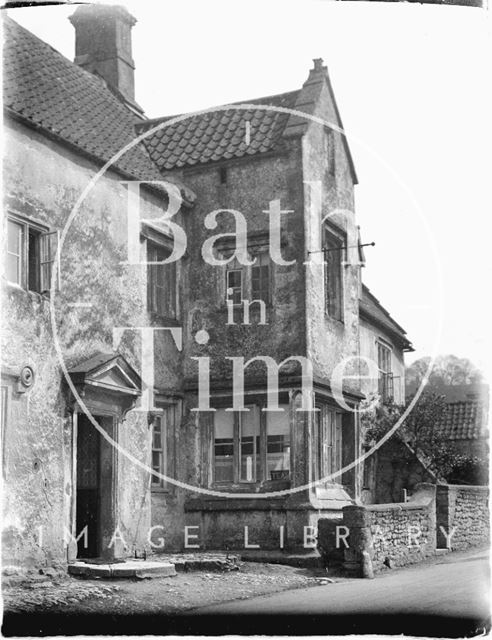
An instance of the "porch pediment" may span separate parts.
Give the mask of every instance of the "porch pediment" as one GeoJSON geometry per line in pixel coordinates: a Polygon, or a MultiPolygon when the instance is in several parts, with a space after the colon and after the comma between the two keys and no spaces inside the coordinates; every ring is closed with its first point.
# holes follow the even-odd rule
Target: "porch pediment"
{"type": "Polygon", "coordinates": [[[131,365],[119,353],[99,353],[80,363],[68,372],[74,384],[79,387],[88,387],[125,396],[130,396],[135,398],[141,394],[142,381],[139,375],[131,365]]]}

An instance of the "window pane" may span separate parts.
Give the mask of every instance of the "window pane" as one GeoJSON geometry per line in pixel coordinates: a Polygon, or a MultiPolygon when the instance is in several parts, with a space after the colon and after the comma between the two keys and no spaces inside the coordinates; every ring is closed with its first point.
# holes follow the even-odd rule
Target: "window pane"
{"type": "MultiPolygon", "coordinates": [[[[152,451],[152,470],[158,473],[163,473],[162,464],[162,453],[158,451],[152,451]]],[[[156,475],[152,475],[152,485],[162,486],[162,479],[156,475]]]]}
{"type": "Polygon", "coordinates": [[[158,416],[155,420],[153,428],[153,449],[162,449],[162,445],[161,420],[158,416]]]}
{"type": "Polygon", "coordinates": [[[229,270],[226,274],[226,280],[227,290],[232,289],[232,292],[230,293],[226,290],[226,297],[234,303],[232,304],[241,304],[242,298],[242,270],[229,270]]]}
{"type": "Polygon", "coordinates": [[[234,414],[231,412],[227,412],[223,409],[218,409],[214,416],[214,478],[216,482],[232,482],[234,479],[234,453],[233,449],[234,443],[234,414]]]}
{"type": "MultiPolygon", "coordinates": [[[[148,264],[148,310],[158,314],[163,317],[176,318],[176,264],[173,262],[166,264],[148,264]]],[[[167,247],[152,244],[148,242],[147,251],[147,261],[151,263],[164,261],[171,253],[167,247]]]]}
{"type": "Polygon", "coordinates": [[[11,220],[8,220],[8,251],[16,255],[20,255],[21,251],[22,234],[23,226],[11,220]]]}
{"type": "Polygon", "coordinates": [[[22,252],[23,226],[9,219],[8,224],[8,242],[7,255],[6,274],[8,281],[21,285],[22,285],[22,252]]]}
{"type": "Polygon", "coordinates": [[[40,258],[39,251],[40,247],[39,238],[39,233],[29,231],[28,238],[28,289],[32,291],[39,291],[40,289],[39,283],[40,269],[40,258]]]}
{"type": "Polygon", "coordinates": [[[266,412],[267,428],[267,478],[271,480],[289,478],[290,474],[290,430],[289,405],[279,405],[284,411],[276,413],[270,412],[266,412]]]}
{"type": "Polygon", "coordinates": [[[239,413],[240,419],[240,480],[246,482],[253,482],[260,478],[260,425],[259,406],[250,406],[248,411],[239,413]]]}
{"type": "MultiPolygon", "coordinates": [[[[335,434],[334,451],[334,455],[333,472],[339,471],[342,467],[342,414],[338,412],[335,415],[335,434]]],[[[342,480],[341,476],[339,476],[333,481],[341,484],[342,480]]]]}
{"type": "Polygon", "coordinates": [[[328,250],[324,253],[325,269],[325,286],[326,308],[329,315],[339,320],[343,319],[342,278],[341,263],[343,259],[343,244],[341,240],[325,230],[324,248],[328,250]]]}
{"type": "Polygon", "coordinates": [[[8,253],[7,256],[6,275],[9,282],[15,283],[21,285],[21,280],[20,257],[8,253]]]}
{"type": "Polygon", "coordinates": [[[312,477],[312,481],[316,481],[320,479],[321,475],[321,463],[320,446],[321,438],[320,434],[321,430],[321,411],[317,411],[313,413],[313,422],[312,426],[313,428],[311,441],[312,477]]]}
{"type": "Polygon", "coordinates": [[[269,271],[268,258],[267,254],[260,254],[257,258],[256,265],[252,267],[252,300],[262,300],[267,304],[269,300],[269,271]]]}

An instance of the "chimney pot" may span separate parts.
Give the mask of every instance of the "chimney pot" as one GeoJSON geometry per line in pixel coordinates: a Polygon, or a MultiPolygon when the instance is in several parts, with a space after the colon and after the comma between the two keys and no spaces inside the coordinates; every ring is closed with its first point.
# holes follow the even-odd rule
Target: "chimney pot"
{"type": "Polygon", "coordinates": [[[315,58],[317,59],[313,59],[314,67],[314,71],[322,71],[324,68],[323,59],[321,58],[315,58]]]}

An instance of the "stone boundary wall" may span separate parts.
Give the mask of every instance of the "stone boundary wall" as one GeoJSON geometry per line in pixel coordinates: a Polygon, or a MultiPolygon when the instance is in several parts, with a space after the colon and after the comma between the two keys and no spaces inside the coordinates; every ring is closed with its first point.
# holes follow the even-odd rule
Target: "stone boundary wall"
{"type": "Polygon", "coordinates": [[[437,547],[458,550],[474,546],[488,545],[490,538],[489,515],[489,487],[485,486],[453,485],[438,485],[436,499],[437,521],[437,547]]]}
{"type": "Polygon", "coordinates": [[[373,572],[381,570],[385,567],[401,566],[418,562],[424,558],[435,553],[436,543],[436,486],[431,484],[421,483],[416,488],[415,492],[408,502],[381,505],[351,506],[343,507],[343,524],[348,530],[348,548],[344,549],[344,567],[349,573],[366,577],[373,577],[373,572]]]}

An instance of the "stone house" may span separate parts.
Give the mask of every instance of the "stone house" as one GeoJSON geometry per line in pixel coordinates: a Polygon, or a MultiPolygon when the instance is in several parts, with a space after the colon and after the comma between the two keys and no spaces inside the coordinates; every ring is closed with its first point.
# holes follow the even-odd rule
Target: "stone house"
{"type": "Polygon", "coordinates": [[[5,21],[4,87],[5,125],[5,269],[3,280],[2,448],[5,492],[4,560],[9,564],[63,564],[77,557],[128,557],[150,551],[223,548],[304,549],[320,517],[340,518],[342,507],[362,498],[361,433],[356,409],[364,396],[358,359],[373,327],[393,350],[396,379],[403,364],[404,333],[361,284],[361,246],[354,211],[355,171],[326,67],[318,59],[301,89],[287,93],[248,101],[249,107],[219,107],[196,115],[147,120],[134,98],[131,34],[134,19],[122,8],[87,6],[78,8],[71,19],[76,31],[76,56],[74,64],[7,17],[5,21]],[[178,261],[159,264],[170,257],[178,239],[161,219],[174,207],[174,221],[186,234],[186,251],[178,261]],[[129,257],[129,202],[140,209],[135,256],[129,257]],[[278,387],[278,411],[266,411],[272,384],[278,387]],[[147,136],[100,170],[139,134],[147,136]],[[208,240],[211,248],[208,261],[202,255],[208,240]],[[232,383],[244,379],[243,395],[232,383]]]}
{"type": "MultiPolygon", "coordinates": [[[[146,267],[128,263],[126,221],[127,181],[157,179],[161,176],[142,147],[133,147],[95,181],[74,215],[77,199],[105,163],[135,138],[134,126],[143,116],[134,99],[131,78],[133,71],[129,36],[133,20],[123,9],[99,16],[114,30],[115,41],[103,41],[109,52],[105,63],[113,69],[109,84],[96,74],[107,71],[81,52],[81,34],[86,34],[85,12],[77,12],[72,19],[78,31],[77,48],[84,67],[91,63],[93,74],[67,59],[6,16],[4,20],[4,252],[5,260],[2,281],[3,336],[2,341],[2,444],[4,501],[3,562],[28,566],[61,565],[77,555],[111,557],[139,553],[146,547],[150,516],[149,474],[137,464],[148,464],[151,444],[147,412],[132,410],[142,393],[142,341],[137,330],[123,331],[119,345],[114,328],[152,326],[153,316],[146,267]],[[64,242],[51,299],[51,279],[63,234],[64,242]],[[89,415],[101,426],[99,432],[91,423],[89,415]],[[63,367],[73,383],[69,389],[63,367]],[[83,536],[75,542],[87,526],[87,542],[83,536]]],[[[175,394],[181,386],[179,353],[170,338],[162,335],[155,338],[155,362],[166,361],[166,366],[155,367],[155,387],[175,394]]],[[[160,218],[167,207],[166,194],[149,187],[141,190],[139,201],[143,217],[160,218]]],[[[143,233],[138,241],[143,260],[148,247],[164,245],[167,240],[160,232],[143,233]]],[[[191,193],[182,189],[183,209],[190,206],[191,193]]],[[[156,394],[156,403],[167,408],[169,397],[156,394]]],[[[92,33],[92,43],[101,44],[92,33]]]]}

